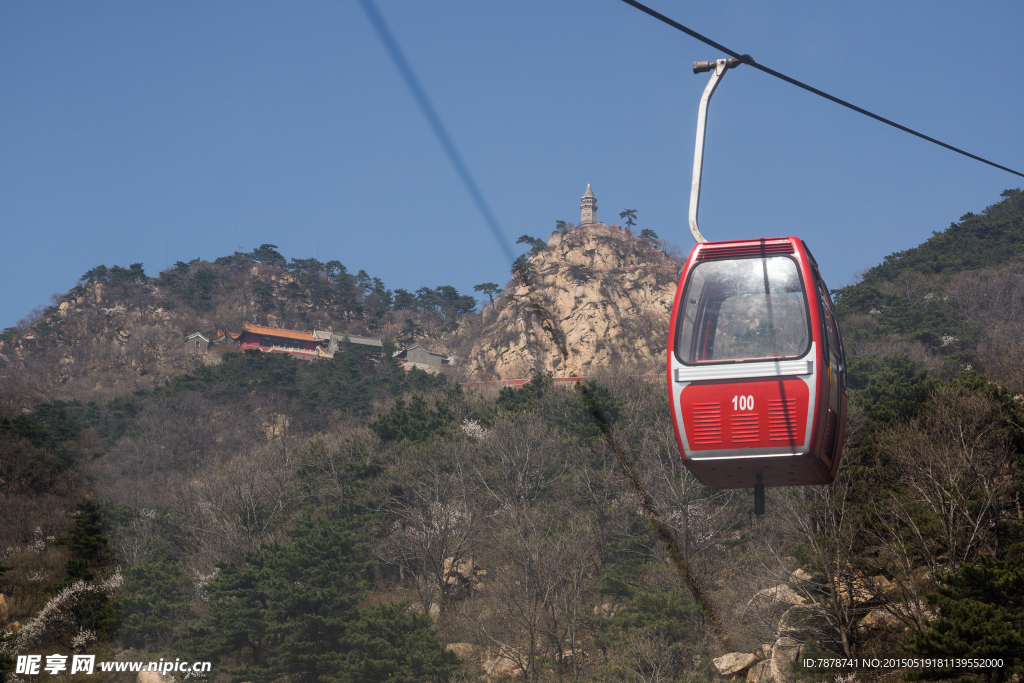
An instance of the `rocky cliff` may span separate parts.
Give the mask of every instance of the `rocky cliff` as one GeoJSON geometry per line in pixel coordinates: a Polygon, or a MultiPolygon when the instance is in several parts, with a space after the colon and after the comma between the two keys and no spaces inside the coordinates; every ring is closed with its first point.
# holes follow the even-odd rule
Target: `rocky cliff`
{"type": "Polygon", "coordinates": [[[504,379],[528,377],[535,372],[551,371],[555,376],[594,375],[623,364],[659,373],[664,365],[668,320],[679,274],[679,264],[651,243],[602,226],[576,229],[551,236],[546,246],[527,259],[524,277],[514,277],[500,297],[484,310],[472,346],[465,356],[466,374],[484,379],[504,379]]]}

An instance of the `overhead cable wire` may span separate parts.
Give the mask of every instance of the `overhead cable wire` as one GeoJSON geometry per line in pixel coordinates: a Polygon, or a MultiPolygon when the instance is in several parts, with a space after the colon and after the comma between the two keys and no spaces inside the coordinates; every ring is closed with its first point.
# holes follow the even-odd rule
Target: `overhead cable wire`
{"type": "MultiPolygon", "coordinates": [[[[715,603],[704,589],[676,542],[674,535],[662,518],[653,499],[644,487],[623,446],[616,437],[611,425],[597,406],[595,399],[585,382],[577,385],[584,402],[598,425],[607,444],[622,468],[624,476],[640,502],[643,513],[697,602],[703,609],[724,653],[733,649],[729,633],[719,616],[715,603]]],[[[512,261],[512,250],[510,244],[460,155],[384,20],[372,0],[358,0],[414,97],[422,112],[476,204],[483,215],[500,247],[512,261]]],[[[564,366],[573,377],[578,374],[572,356],[555,320],[547,310],[541,297],[537,294],[533,274],[528,263],[516,261],[513,265],[513,278],[526,288],[532,309],[540,319],[540,324],[561,356],[564,366]]]]}
{"type": "Polygon", "coordinates": [[[857,112],[905,132],[950,150],[1023,178],[1024,174],[943,142],[836,97],[756,62],[749,55],[741,54],[726,47],[635,0],[621,0],[627,4],[672,27],[756,69],[857,112]]]}
{"type": "Polygon", "coordinates": [[[515,260],[515,255],[508,240],[438,115],[393,36],[387,24],[371,0],[360,0],[360,4],[391,58],[435,134],[438,140],[480,211],[504,254],[510,262],[515,260]]]}

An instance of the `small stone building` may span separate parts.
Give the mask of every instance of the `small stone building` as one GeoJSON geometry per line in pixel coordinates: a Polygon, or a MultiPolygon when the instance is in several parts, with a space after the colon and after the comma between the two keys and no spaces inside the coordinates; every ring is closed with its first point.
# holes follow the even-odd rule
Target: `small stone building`
{"type": "Polygon", "coordinates": [[[329,331],[314,330],[313,335],[321,339],[325,339],[329,340],[327,351],[331,356],[336,352],[340,344],[347,342],[353,344],[374,347],[378,349],[382,348],[382,343],[379,338],[365,337],[357,335],[339,334],[329,331]]]}
{"type": "Polygon", "coordinates": [[[185,349],[199,353],[200,352],[205,353],[208,349],[210,344],[210,340],[202,334],[197,332],[190,335],[186,338],[185,345],[185,349]]]}
{"type": "Polygon", "coordinates": [[[404,363],[409,363],[438,366],[450,364],[450,359],[442,354],[434,353],[417,342],[396,352],[395,357],[400,361],[404,363]]]}

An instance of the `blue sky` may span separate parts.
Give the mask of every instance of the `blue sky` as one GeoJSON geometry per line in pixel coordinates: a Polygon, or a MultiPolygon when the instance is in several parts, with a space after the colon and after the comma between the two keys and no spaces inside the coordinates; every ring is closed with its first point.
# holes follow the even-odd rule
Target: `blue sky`
{"type": "MultiPolygon", "coordinates": [[[[10,326],[96,265],[143,263],[151,276],[178,260],[211,259],[269,241],[289,257],[333,258],[403,289],[450,284],[465,292],[480,282],[506,282],[510,265],[356,0],[328,3],[0,2],[0,225],[4,264],[0,271],[0,327],[10,326]]],[[[692,75],[690,62],[724,56],[616,0],[488,2],[379,0],[378,6],[508,238],[548,235],[556,219],[579,220],[579,199],[589,182],[598,196],[599,219],[614,224],[623,208],[638,210],[638,225],[690,249],[686,217],[697,103],[708,75],[692,75]]],[[[913,247],[963,214],[997,202],[1001,190],[1024,185],[1020,178],[954,154],[839,107],[762,73],[742,67],[727,74],[711,105],[700,226],[709,240],[797,234],[808,242],[833,288],[895,251],[913,247]]],[[[651,0],[651,6],[761,63],[918,130],[1020,171],[1023,166],[1024,2],[683,2],[651,0]]]]}

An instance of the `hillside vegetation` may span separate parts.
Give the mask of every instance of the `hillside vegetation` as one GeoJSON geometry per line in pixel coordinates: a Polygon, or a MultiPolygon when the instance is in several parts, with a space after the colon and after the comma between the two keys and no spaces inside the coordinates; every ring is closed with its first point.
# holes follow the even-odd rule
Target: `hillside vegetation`
{"type": "Polygon", "coordinates": [[[1003,200],[978,214],[969,213],[916,248],[889,255],[883,263],[865,272],[861,282],[837,291],[837,306],[848,351],[856,356],[883,357],[901,353],[926,367],[932,375],[945,378],[970,368],[1019,394],[1024,390],[1024,192],[1007,189],[1003,200]]]}
{"type": "MultiPolygon", "coordinates": [[[[1021,192],[1013,191],[979,216],[969,215],[917,249],[894,256],[836,295],[849,358],[850,416],[843,469],[833,486],[769,490],[766,516],[753,516],[751,492],[706,490],[683,469],[672,431],[664,385],[613,371],[579,386],[554,383],[541,372],[524,388],[463,390],[447,376],[404,371],[389,355],[347,348],[330,360],[307,365],[285,357],[225,353],[219,364],[199,367],[113,400],[50,401],[0,417],[0,469],[5,521],[0,527],[1,670],[11,671],[14,654],[92,653],[101,661],[212,660],[214,681],[678,681],[744,679],[752,683],[916,679],[1009,680],[1024,673],[1024,519],[1020,508],[1024,454],[1024,383],[1009,368],[1021,333],[1011,331],[1024,255],[1021,192]],[[943,658],[939,664],[895,668],[803,667],[804,659],[895,656],[943,658]],[[998,663],[977,668],[944,658],[996,658],[998,663]],[[623,475],[623,461],[636,476],[636,487],[623,475]]],[[[462,330],[490,329],[516,302],[508,299],[462,330]]],[[[544,330],[523,303],[518,320],[539,338],[544,330]]],[[[614,322],[623,350],[631,339],[625,323],[614,322]]],[[[583,254],[566,250],[564,262],[584,266],[583,254]]]]}
{"type": "Polygon", "coordinates": [[[68,293],[54,295],[50,306],[35,311],[17,326],[0,332],[0,378],[8,387],[6,409],[19,410],[48,399],[105,400],[132,392],[161,386],[170,378],[195,369],[202,362],[217,362],[189,352],[184,345],[185,336],[198,331],[212,340],[222,331],[239,332],[245,322],[303,330],[332,330],[340,334],[383,336],[400,343],[419,339],[436,351],[448,354],[459,344],[459,325],[475,315],[476,299],[447,285],[420,288],[415,292],[388,289],[382,281],[361,270],[353,275],[337,260],[285,259],[273,245],[266,244],[253,251],[207,261],[178,262],[155,278],[147,277],[141,265],[91,268],[68,293]]]}

